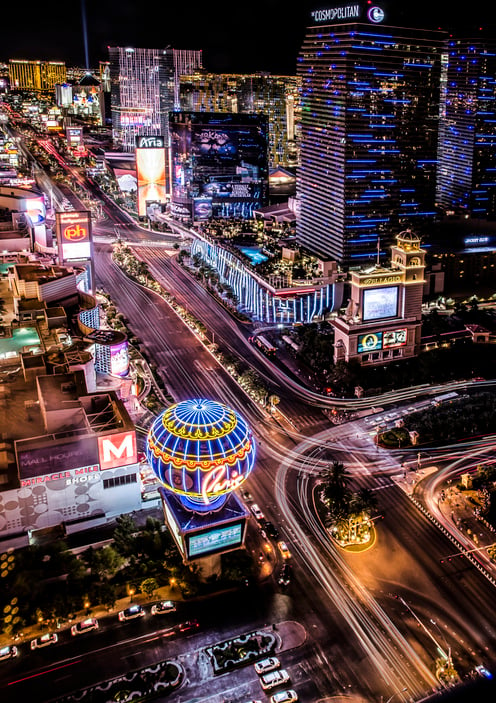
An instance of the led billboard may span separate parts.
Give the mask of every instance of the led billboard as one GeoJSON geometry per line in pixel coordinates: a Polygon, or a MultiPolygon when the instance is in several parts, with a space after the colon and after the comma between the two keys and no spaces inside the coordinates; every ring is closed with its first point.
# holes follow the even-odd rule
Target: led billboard
{"type": "Polygon", "coordinates": [[[407,341],[407,329],[406,328],[402,329],[394,330],[384,332],[383,339],[383,349],[398,347],[406,345],[407,341]]]}
{"type": "Polygon", "coordinates": [[[241,546],[243,533],[243,523],[237,521],[237,523],[221,526],[199,533],[188,535],[187,540],[188,554],[188,558],[193,559],[220,551],[224,551],[228,548],[236,548],[241,546]]]}
{"type": "Polygon", "coordinates": [[[89,211],[65,211],[56,213],[56,221],[57,239],[59,250],[59,257],[61,261],[83,261],[90,260],[92,255],[91,240],[91,221],[89,211]]]}
{"type": "Polygon", "coordinates": [[[369,333],[358,336],[358,340],[357,351],[359,353],[369,352],[379,350],[382,348],[383,338],[383,334],[381,331],[376,333],[369,333]]]}
{"type": "Polygon", "coordinates": [[[362,319],[365,321],[393,318],[397,316],[398,308],[398,286],[390,286],[388,287],[380,287],[364,289],[363,294],[363,308],[362,319]]]}
{"type": "Polygon", "coordinates": [[[166,160],[166,153],[164,140],[163,136],[138,136],[136,140],[136,160],[138,203],[138,213],[140,217],[146,216],[147,201],[155,201],[161,203],[165,203],[167,199],[166,160]]]}
{"type": "Polygon", "coordinates": [[[75,127],[71,126],[66,128],[66,138],[67,142],[70,147],[76,147],[82,144],[83,138],[83,127],[75,127]]]}
{"type": "Polygon", "coordinates": [[[127,375],[129,371],[129,364],[128,341],[126,340],[121,343],[116,345],[112,345],[110,349],[110,374],[114,376],[118,376],[122,377],[127,375]]]}

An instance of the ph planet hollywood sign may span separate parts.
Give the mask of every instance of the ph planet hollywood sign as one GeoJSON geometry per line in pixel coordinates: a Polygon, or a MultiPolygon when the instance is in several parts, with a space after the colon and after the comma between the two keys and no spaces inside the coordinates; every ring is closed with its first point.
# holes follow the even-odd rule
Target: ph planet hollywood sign
{"type": "MultiPolygon", "coordinates": [[[[361,18],[362,12],[365,8],[359,4],[348,5],[324,9],[315,10],[311,11],[311,16],[314,22],[318,23],[331,22],[331,23],[350,20],[356,20],[361,18]]],[[[385,18],[385,14],[381,7],[376,6],[372,6],[368,8],[366,13],[368,21],[377,24],[383,22],[385,18]]]]}

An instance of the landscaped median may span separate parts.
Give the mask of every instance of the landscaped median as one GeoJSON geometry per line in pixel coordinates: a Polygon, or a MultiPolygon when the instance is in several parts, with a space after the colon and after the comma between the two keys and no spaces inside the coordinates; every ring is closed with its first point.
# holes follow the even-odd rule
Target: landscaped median
{"type": "Polygon", "coordinates": [[[220,674],[253,662],[262,657],[268,656],[274,652],[278,643],[278,638],[274,633],[266,631],[257,630],[252,632],[229,639],[205,649],[212,662],[213,670],[215,674],[220,674]]]}
{"type": "Polygon", "coordinates": [[[150,666],[146,667],[89,687],[53,700],[52,703],[107,703],[117,701],[121,703],[127,703],[131,701],[143,701],[150,700],[160,695],[167,695],[180,686],[184,680],[184,670],[180,664],[170,661],[163,661],[150,666]]]}

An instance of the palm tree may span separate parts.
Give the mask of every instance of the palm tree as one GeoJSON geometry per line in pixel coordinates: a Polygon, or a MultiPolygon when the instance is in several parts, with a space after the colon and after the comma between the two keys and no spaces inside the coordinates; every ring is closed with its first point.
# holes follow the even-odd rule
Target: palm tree
{"type": "Polygon", "coordinates": [[[350,476],[342,462],[334,461],[330,467],[323,472],[322,477],[324,481],[322,492],[322,496],[329,510],[328,518],[330,522],[335,523],[348,518],[351,498],[351,492],[348,485],[350,480],[350,476]]]}

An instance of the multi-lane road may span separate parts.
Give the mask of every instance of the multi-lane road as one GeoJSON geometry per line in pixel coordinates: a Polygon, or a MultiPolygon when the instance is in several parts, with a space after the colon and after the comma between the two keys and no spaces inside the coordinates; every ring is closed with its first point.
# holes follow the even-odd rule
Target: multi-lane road
{"type": "MultiPolygon", "coordinates": [[[[95,271],[98,281],[110,294],[159,369],[170,394],[177,400],[195,396],[213,396],[239,410],[248,419],[259,441],[257,465],[248,487],[266,514],[279,527],[292,552],[294,578],[288,592],[281,592],[271,580],[247,609],[223,607],[202,618],[210,640],[250,624],[258,625],[290,618],[300,621],[307,634],[306,644],[286,656],[295,681],[299,682],[300,700],[311,703],[344,693],[362,696],[364,700],[421,700],[440,686],[434,674],[436,657],[449,650],[461,674],[467,674],[476,664],[496,662],[496,617],[487,605],[494,599],[494,588],[481,571],[469,566],[456,572],[442,560],[454,547],[447,536],[419,509],[397,479],[404,457],[375,448],[363,421],[332,428],[321,410],[346,402],[322,397],[284,374],[284,369],[269,363],[247,343],[248,331],[230,316],[198,283],[187,275],[163,245],[150,246],[150,242],[163,241],[164,236],[134,226],[127,216],[103,197],[105,220],[96,225],[95,271]],[[297,429],[281,426],[244,393],[190,329],[161,297],[129,280],[112,261],[108,241],[117,232],[132,243],[137,255],[145,260],[154,276],[204,323],[214,339],[254,366],[270,383],[297,429]],[[377,522],[375,545],[361,555],[346,553],[331,541],[316,517],[313,503],[320,470],[336,457],[348,465],[356,485],[376,491],[382,520],[377,522]]],[[[160,655],[154,630],[146,630],[139,640],[114,627],[111,635],[99,634],[103,639],[92,640],[97,651],[74,649],[74,656],[82,656],[91,676],[103,675],[94,656],[112,646],[113,656],[142,662],[160,655]]],[[[241,703],[251,697],[262,698],[251,669],[212,682],[192,681],[192,688],[172,700],[214,700],[214,695],[241,703]]],[[[206,634],[198,634],[169,650],[180,658],[194,657],[206,634]]],[[[410,389],[375,400],[376,407],[412,401],[420,389],[410,389]]],[[[60,654],[52,675],[45,666],[44,681],[49,681],[45,701],[62,675],[56,667],[67,659],[73,665],[70,650],[60,654]]],[[[374,404],[369,398],[347,401],[356,410],[374,404]]]]}

